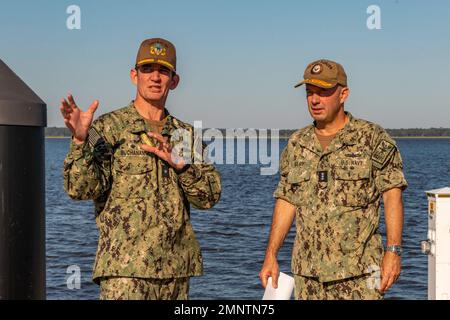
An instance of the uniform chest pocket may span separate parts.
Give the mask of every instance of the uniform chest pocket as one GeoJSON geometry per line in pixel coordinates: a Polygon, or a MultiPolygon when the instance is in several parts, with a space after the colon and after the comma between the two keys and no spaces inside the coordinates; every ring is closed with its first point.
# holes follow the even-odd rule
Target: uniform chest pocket
{"type": "Polygon", "coordinates": [[[146,155],[140,155],[134,156],[118,156],[114,158],[113,167],[113,178],[112,195],[118,198],[145,198],[149,196],[154,188],[153,185],[155,182],[152,178],[153,163],[151,157],[146,155]]]}
{"type": "Polygon", "coordinates": [[[304,206],[309,203],[310,191],[310,176],[311,174],[309,170],[293,169],[287,173],[287,182],[289,183],[293,196],[295,203],[295,205],[300,206],[304,206]]]}
{"type": "Polygon", "coordinates": [[[334,171],[334,186],[335,204],[339,206],[360,207],[364,207],[368,205],[369,195],[368,197],[369,192],[370,168],[365,166],[361,167],[351,168],[345,167],[336,167],[334,171]]]}

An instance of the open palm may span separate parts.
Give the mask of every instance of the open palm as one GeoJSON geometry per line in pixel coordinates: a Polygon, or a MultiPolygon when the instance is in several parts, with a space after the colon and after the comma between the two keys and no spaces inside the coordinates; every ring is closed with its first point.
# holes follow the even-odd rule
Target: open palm
{"type": "Polygon", "coordinates": [[[66,99],[61,100],[60,110],[63,116],[65,125],[69,128],[74,138],[78,142],[82,142],[86,140],[88,133],[88,131],[92,123],[94,114],[99,104],[98,100],[95,100],[85,112],[78,108],[73,97],[70,93],[66,99]]]}

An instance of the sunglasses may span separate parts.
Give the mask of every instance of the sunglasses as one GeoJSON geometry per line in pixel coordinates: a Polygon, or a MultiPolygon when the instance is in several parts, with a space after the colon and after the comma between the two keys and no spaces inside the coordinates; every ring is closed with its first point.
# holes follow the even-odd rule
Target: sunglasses
{"type": "Polygon", "coordinates": [[[141,71],[139,72],[147,74],[155,71],[157,71],[161,74],[165,75],[170,76],[173,71],[167,67],[156,64],[143,64],[145,65],[137,66],[136,65],[136,70],[141,71]]]}

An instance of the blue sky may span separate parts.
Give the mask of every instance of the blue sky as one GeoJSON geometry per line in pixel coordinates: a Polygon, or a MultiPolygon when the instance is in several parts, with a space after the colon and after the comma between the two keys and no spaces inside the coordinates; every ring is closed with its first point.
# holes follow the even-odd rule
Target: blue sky
{"type": "Polygon", "coordinates": [[[0,56],[48,105],[48,126],[64,126],[58,109],[59,100],[69,91],[73,93],[81,107],[86,108],[94,98],[100,100],[98,115],[126,105],[135,95],[135,88],[129,80],[129,70],[133,65],[140,42],[149,37],[164,37],[176,44],[178,56],[178,70],[182,79],[179,87],[170,94],[167,107],[173,114],[186,121],[202,120],[205,127],[283,128],[299,128],[311,122],[306,108],[304,88],[294,90],[293,85],[302,77],[305,65],[318,58],[333,59],[343,64],[348,76],[351,93],[345,108],[356,116],[370,120],[389,128],[422,127],[450,127],[450,92],[448,88],[450,71],[450,1],[393,0],[377,1],[233,1],[196,0],[186,1],[49,1],[0,0],[0,56]],[[66,29],[67,7],[73,3],[81,8],[81,30],[66,29]],[[377,4],[381,10],[381,30],[369,30],[366,25],[368,5],[377,4]]]}

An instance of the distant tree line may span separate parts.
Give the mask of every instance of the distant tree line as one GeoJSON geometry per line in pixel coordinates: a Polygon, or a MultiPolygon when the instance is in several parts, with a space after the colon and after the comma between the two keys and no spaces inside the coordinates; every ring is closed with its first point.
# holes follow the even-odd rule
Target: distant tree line
{"type": "MultiPolygon", "coordinates": [[[[410,128],[408,129],[387,129],[389,134],[394,137],[450,137],[450,128],[430,128],[426,129],[416,128],[410,128]]],[[[49,127],[45,129],[45,135],[48,137],[71,137],[70,129],[63,127],[49,127]]],[[[279,134],[280,138],[287,138],[291,136],[296,130],[294,129],[280,129],[279,134]]],[[[225,137],[226,129],[219,129],[225,137]]],[[[244,128],[243,132],[247,132],[249,130],[244,128]]],[[[271,133],[268,133],[269,138],[271,133]]]]}
{"type": "MultiPolygon", "coordinates": [[[[450,137],[450,128],[429,128],[425,129],[419,128],[409,128],[407,129],[385,129],[389,134],[394,137],[450,137]]],[[[280,130],[280,137],[288,137],[297,130],[280,130]]]]}
{"type": "Polygon", "coordinates": [[[392,136],[399,137],[412,137],[410,136],[419,137],[431,137],[429,136],[438,137],[449,137],[450,135],[450,128],[433,128],[423,129],[415,128],[411,128],[409,129],[387,129],[388,133],[392,136]]]}
{"type": "MultiPolygon", "coordinates": [[[[411,128],[405,129],[385,129],[389,134],[394,137],[450,137],[450,128],[429,128],[425,129],[419,128],[411,128]]],[[[283,138],[287,138],[291,136],[297,129],[280,129],[279,136],[283,138]]]]}
{"type": "Polygon", "coordinates": [[[65,127],[49,127],[45,128],[45,136],[48,137],[71,137],[71,133],[69,129],[65,127]]]}

